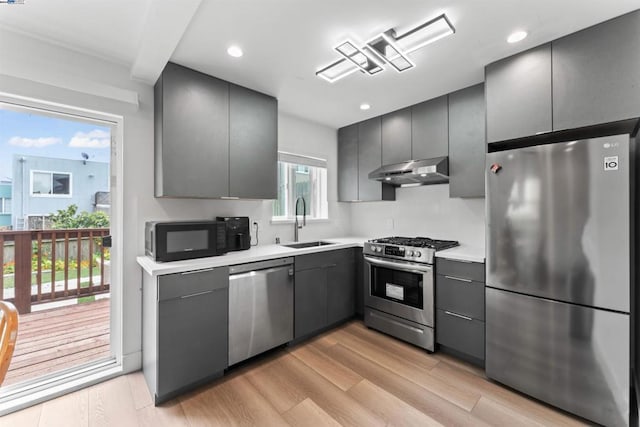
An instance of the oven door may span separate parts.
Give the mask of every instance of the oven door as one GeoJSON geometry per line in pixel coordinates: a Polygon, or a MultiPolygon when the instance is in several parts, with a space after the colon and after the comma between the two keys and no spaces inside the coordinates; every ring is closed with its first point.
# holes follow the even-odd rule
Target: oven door
{"type": "Polygon", "coordinates": [[[366,288],[365,299],[366,306],[431,327],[434,325],[434,289],[433,266],[400,261],[395,261],[365,256],[365,284],[366,288]]]}

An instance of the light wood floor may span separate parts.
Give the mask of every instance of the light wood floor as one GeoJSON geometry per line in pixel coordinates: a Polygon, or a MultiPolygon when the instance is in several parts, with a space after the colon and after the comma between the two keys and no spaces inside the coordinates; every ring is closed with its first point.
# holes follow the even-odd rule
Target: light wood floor
{"type": "Polygon", "coordinates": [[[295,347],[279,350],[232,371],[222,379],[158,407],[154,407],[141,372],[133,373],[1,418],[0,426],[184,426],[247,425],[270,426],[403,426],[460,425],[473,426],[496,425],[502,426],[549,425],[558,426],[583,425],[580,421],[487,380],[480,370],[441,354],[430,355],[421,350],[368,329],[361,322],[355,321],[295,347]]]}
{"type": "Polygon", "coordinates": [[[82,364],[108,357],[110,353],[110,317],[109,299],[102,299],[97,301],[29,313],[20,315],[16,347],[3,386],[9,385],[82,364]]]}

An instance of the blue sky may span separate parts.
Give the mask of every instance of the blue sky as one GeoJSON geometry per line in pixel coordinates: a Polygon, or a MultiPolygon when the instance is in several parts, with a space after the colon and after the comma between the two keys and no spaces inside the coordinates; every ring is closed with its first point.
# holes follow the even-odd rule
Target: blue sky
{"type": "Polygon", "coordinates": [[[91,161],[109,162],[110,148],[110,128],[82,122],[50,117],[43,115],[14,111],[0,107],[0,178],[12,177],[12,160],[14,154],[19,154],[82,160],[81,153],[87,153],[91,161]]]}

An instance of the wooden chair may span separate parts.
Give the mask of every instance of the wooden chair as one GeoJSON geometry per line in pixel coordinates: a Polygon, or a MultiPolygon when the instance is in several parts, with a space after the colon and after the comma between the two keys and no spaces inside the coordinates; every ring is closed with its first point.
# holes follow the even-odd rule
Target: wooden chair
{"type": "Polygon", "coordinates": [[[0,301],[0,309],[2,316],[0,319],[0,385],[4,380],[12,358],[17,337],[18,327],[18,311],[12,303],[5,301],[0,301]]]}

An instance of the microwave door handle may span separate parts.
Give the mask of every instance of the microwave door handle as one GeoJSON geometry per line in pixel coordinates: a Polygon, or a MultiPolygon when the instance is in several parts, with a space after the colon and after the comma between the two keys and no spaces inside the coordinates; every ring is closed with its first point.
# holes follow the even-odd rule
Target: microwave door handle
{"type": "Polygon", "coordinates": [[[408,265],[396,262],[387,261],[364,256],[365,261],[372,265],[384,267],[407,272],[420,274],[424,273],[428,273],[432,271],[432,267],[428,266],[408,265]]]}

